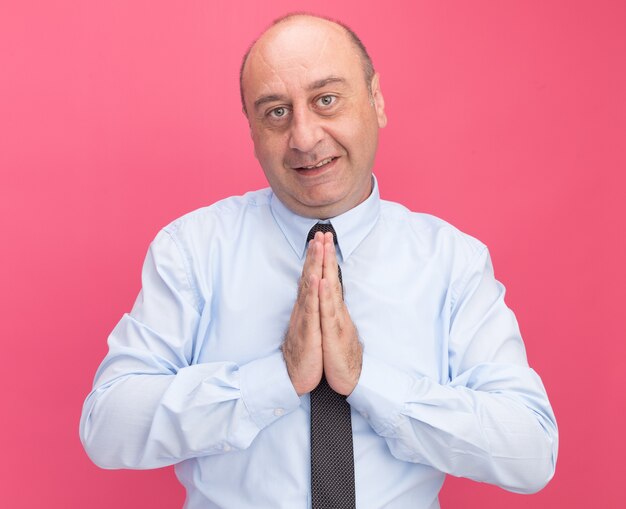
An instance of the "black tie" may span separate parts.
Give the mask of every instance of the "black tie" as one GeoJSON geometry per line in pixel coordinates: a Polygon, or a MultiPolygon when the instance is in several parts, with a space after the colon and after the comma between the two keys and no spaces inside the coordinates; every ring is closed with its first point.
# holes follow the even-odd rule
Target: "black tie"
{"type": "MultiPolygon", "coordinates": [[[[311,406],[311,489],[313,509],[355,509],[354,462],[350,406],[346,401],[346,397],[332,390],[323,375],[321,382],[310,394],[311,406]]],[[[335,245],[338,241],[332,224],[316,223],[309,232],[307,242],[314,238],[316,231],[332,233],[335,245]]],[[[341,267],[339,267],[339,279],[342,284],[341,267]]]]}

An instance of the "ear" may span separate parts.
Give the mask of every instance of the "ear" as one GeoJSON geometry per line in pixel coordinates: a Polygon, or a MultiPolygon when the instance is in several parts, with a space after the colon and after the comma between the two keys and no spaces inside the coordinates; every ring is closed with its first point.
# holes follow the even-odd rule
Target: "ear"
{"type": "Polygon", "coordinates": [[[247,121],[250,128],[251,128],[250,123],[250,117],[248,115],[247,110],[245,106],[242,106],[242,110],[241,110],[247,121]]]}
{"type": "Polygon", "coordinates": [[[256,149],[256,145],[253,134],[252,127],[249,122],[249,133],[253,143],[253,147],[254,157],[258,160],[257,150],[256,149]]]}
{"type": "Polygon", "coordinates": [[[380,88],[379,75],[377,72],[372,79],[371,86],[372,104],[376,111],[377,118],[379,127],[382,128],[386,126],[387,122],[387,118],[384,111],[385,102],[380,88]]]}
{"type": "Polygon", "coordinates": [[[245,107],[242,107],[242,111],[248,122],[249,134],[251,139],[253,143],[254,155],[258,161],[258,157],[256,149],[256,145],[252,127],[250,120],[250,118],[247,113],[245,107]]]}

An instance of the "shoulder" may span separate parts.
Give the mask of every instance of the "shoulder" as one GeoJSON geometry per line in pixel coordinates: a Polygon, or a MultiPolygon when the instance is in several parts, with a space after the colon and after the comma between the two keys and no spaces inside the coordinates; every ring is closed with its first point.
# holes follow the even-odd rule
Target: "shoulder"
{"type": "Polygon", "coordinates": [[[431,214],[415,212],[395,202],[381,201],[381,225],[383,230],[391,232],[392,237],[386,237],[396,251],[401,251],[406,255],[403,259],[409,259],[421,267],[429,267],[441,276],[453,290],[451,294],[454,301],[472,275],[484,271],[489,262],[489,254],[486,246],[479,240],[455,227],[446,221],[431,214]]]}
{"type": "Polygon", "coordinates": [[[453,247],[457,250],[467,251],[468,254],[483,251],[486,247],[481,241],[470,235],[461,231],[450,223],[438,217],[427,213],[415,212],[400,204],[385,200],[381,200],[381,220],[386,228],[394,229],[396,235],[401,234],[408,236],[418,243],[434,247],[453,247]]]}
{"type": "Polygon", "coordinates": [[[178,218],[163,228],[162,232],[176,239],[185,240],[201,237],[211,236],[222,232],[226,233],[238,229],[245,221],[269,212],[270,201],[272,196],[270,188],[252,191],[240,196],[233,196],[223,199],[212,204],[192,211],[178,218]]]}

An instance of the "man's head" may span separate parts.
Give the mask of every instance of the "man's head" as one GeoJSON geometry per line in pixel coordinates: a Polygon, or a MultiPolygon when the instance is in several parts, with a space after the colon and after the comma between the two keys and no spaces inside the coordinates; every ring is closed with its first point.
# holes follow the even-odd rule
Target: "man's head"
{"type": "MultiPolygon", "coordinates": [[[[370,84],[375,72],[372,60],[365,46],[355,32],[348,26],[337,20],[332,20],[328,18],[302,13],[292,13],[279,18],[272,23],[271,27],[298,17],[307,17],[316,18],[329,21],[343,28],[359,53],[361,57],[361,63],[363,67],[363,73],[366,84],[369,90],[370,84]]],[[[246,107],[243,89],[243,72],[250,52],[256,41],[255,41],[246,52],[242,60],[239,77],[240,94],[243,112],[247,115],[246,107]]]]}
{"type": "Polygon", "coordinates": [[[276,22],[252,46],[243,63],[241,73],[241,87],[244,110],[248,118],[256,155],[274,192],[283,203],[300,215],[318,218],[334,217],[361,203],[371,193],[371,175],[378,139],[378,129],[386,124],[383,99],[378,80],[365,49],[356,36],[342,25],[325,19],[307,15],[291,15],[276,22]]]}

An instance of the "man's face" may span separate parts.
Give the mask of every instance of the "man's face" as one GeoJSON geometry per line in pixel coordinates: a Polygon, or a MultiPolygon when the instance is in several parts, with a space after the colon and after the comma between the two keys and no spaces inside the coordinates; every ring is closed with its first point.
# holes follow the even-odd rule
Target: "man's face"
{"type": "Polygon", "coordinates": [[[343,29],[333,23],[309,17],[299,17],[274,26],[260,38],[251,51],[243,74],[243,92],[256,155],[274,192],[285,205],[299,215],[317,218],[334,217],[354,207],[366,199],[371,191],[371,174],[377,146],[378,129],[386,124],[383,98],[378,85],[378,75],[372,80],[370,93],[366,84],[360,54],[343,29]]]}

